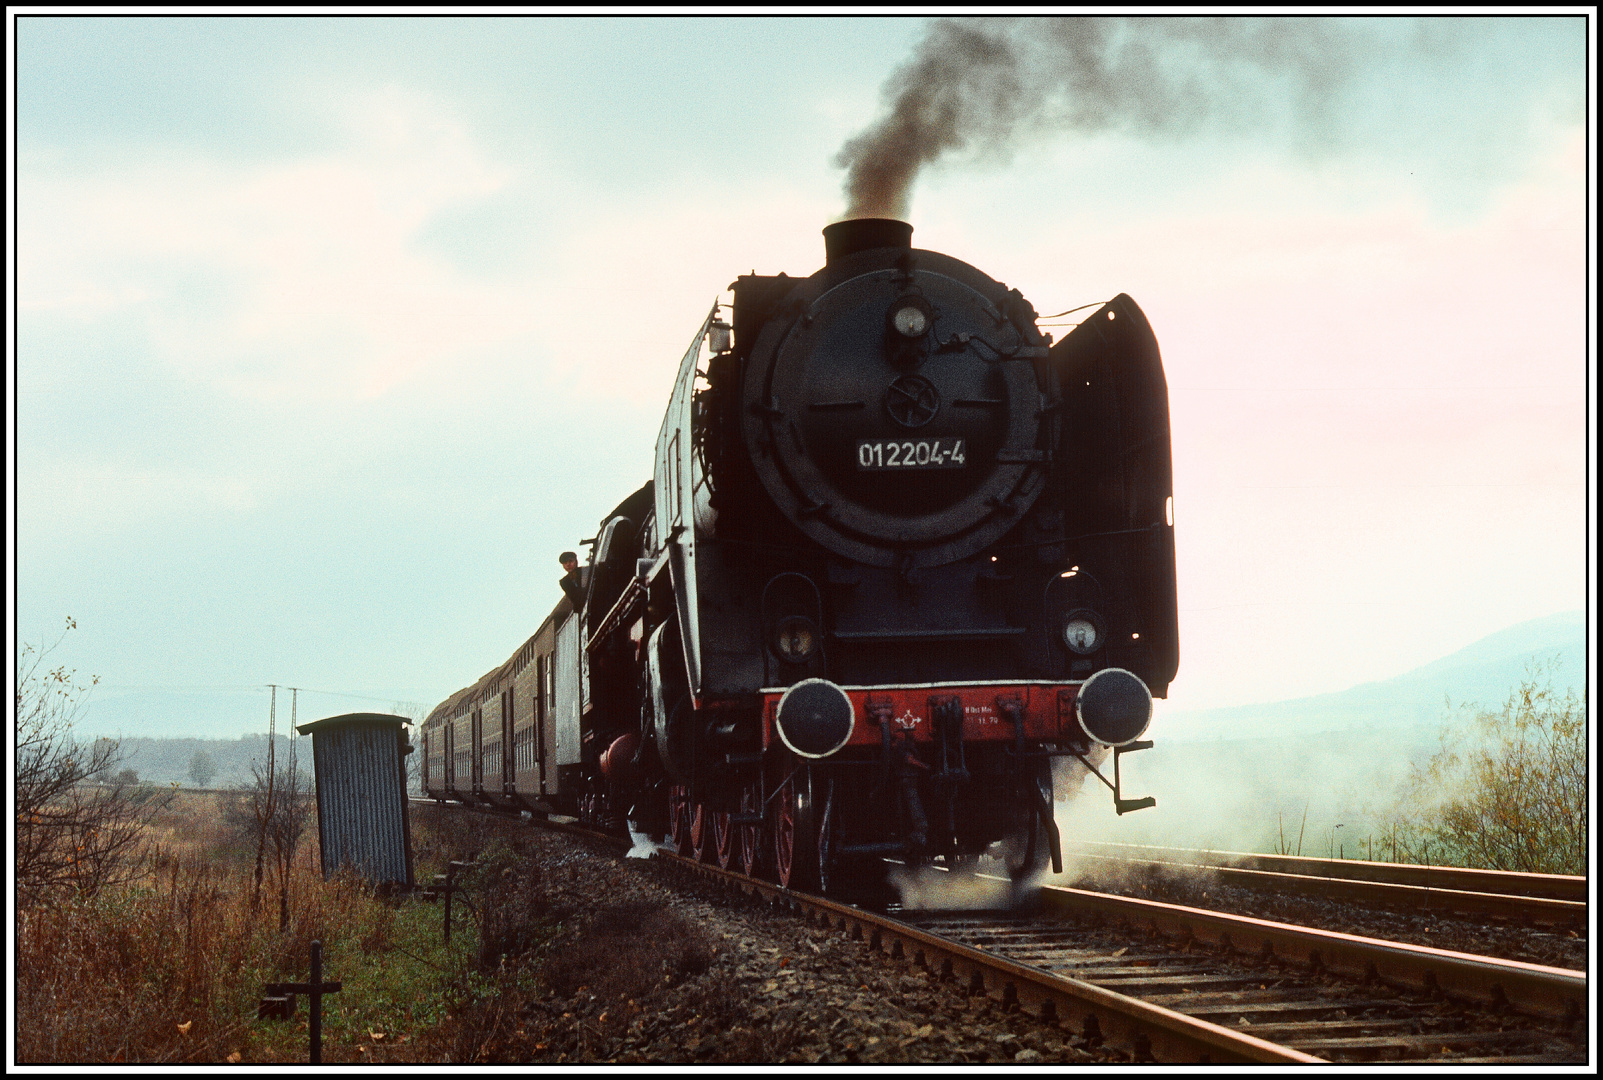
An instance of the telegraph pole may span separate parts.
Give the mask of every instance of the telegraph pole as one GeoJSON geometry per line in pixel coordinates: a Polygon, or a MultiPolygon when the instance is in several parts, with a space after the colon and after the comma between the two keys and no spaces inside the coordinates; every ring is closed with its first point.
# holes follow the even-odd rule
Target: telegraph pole
{"type": "Polygon", "coordinates": [[[296,726],[298,694],[298,688],[292,688],[292,715],[290,733],[290,754],[289,773],[292,783],[292,791],[295,791],[294,780],[296,774],[298,731],[296,726]]]}
{"type": "MultiPolygon", "coordinates": [[[[274,813],[274,743],[276,739],[276,684],[270,684],[269,747],[268,776],[265,797],[265,805],[258,803],[256,807],[257,845],[252,912],[256,911],[263,879],[266,832],[274,813]]],[[[260,793],[253,798],[262,798],[260,793]]]]}
{"type": "Polygon", "coordinates": [[[270,702],[268,781],[266,810],[267,818],[271,820],[275,806],[276,758],[276,694],[277,684],[269,684],[272,692],[270,702]]]}

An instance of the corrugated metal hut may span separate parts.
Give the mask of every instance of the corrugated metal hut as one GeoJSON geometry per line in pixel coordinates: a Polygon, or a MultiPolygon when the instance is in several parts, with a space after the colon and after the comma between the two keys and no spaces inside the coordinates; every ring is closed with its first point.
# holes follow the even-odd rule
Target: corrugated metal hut
{"type": "Polygon", "coordinates": [[[323,719],[296,727],[301,734],[312,736],[322,869],[325,878],[348,863],[375,885],[413,885],[411,843],[404,757],[412,751],[405,733],[406,718],[389,714],[353,713],[323,719]]]}

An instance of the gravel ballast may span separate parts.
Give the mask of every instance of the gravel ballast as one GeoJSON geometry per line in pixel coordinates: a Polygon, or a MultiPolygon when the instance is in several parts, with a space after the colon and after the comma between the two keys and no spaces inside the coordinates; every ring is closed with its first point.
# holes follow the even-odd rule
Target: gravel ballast
{"type": "MultiPolygon", "coordinates": [[[[563,997],[549,992],[524,1028],[526,1061],[613,1061],[621,1064],[713,1062],[742,1063],[1083,1063],[1121,1060],[1118,1054],[1090,1044],[1064,1026],[1004,1008],[994,999],[973,995],[910,964],[875,954],[840,931],[807,926],[797,917],[716,889],[694,874],[660,860],[623,859],[582,839],[535,830],[533,840],[545,868],[545,885],[554,903],[582,913],[635,905],[673,913],[703,934],[711,952],[706,969],[665,985],[648,997],[618,1002],[584,988],[563,997]]],[[[577,924],[570,945],[587,931],[577,924]]]]}
{"type": "MultiPolygon", "coordinates": [[[[1049,1023],[984,996],[969,996],[959,983],[871,950],[861,942],[717,886],[699,874],[663,859],[622,859],[620,849],[579,836],[502,822],[493,831],[514,837],[519,856],[536,869],[541,945],[508,959],[499,977],[508,992],[480,995],[448,1025],[450,1036],[428,1055],[435,1060],[490,1063],[747,1064],[1094,1064],[1129,1060],[1062,1023],[1049,1023]]],[[[1568,966],[1585,966],[1585,940],[1519,928],[1492,928],[1402,913],[1364,912],[1343,904],[1277,898],[1202,882],[1148,877],[1122,882],[1120,892],[1379,937],[1568,966]]]]}

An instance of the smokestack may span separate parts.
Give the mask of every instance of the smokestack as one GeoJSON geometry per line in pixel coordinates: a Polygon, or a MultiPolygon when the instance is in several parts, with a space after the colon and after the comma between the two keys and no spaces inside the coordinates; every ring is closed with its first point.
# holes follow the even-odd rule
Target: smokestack
{"type": "Polygon", "coordinates": [[[870,217],[845,220],[828,225],[823,229],[826,251],[826,265],[832,264],[838,259],[861,251],[879,248],[895,248],[910,249],[913,226],[909,223],[895,219],[870,217]]]}

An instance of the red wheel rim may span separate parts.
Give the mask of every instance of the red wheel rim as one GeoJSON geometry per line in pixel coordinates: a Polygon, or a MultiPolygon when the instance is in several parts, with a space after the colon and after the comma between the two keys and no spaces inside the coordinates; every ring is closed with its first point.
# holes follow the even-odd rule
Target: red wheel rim
{"type": "Polygon", "coordinates": [[[783,887],[788,888],[793,877],[796,843],[796,824],[793,781],[787,779],[777,794],[774,832],[775,846],[775,867],[778,883],[783,887]]]}
{"type": "Polygon", "coordinates": [[[689,831],[693,858],[698,862],[705,861],[710,849],[709,845],[708,812],[703,804],[697,803],[691,811],[689,831]]]}
{"type": "Polygon", "coordinates": [[[688,790],[682,785],[671,785],[669,793],[669,826],[670,838],[677,853],[681,855],[687,855],[691,847],[688,790]]]}
{"type": "Polygon", "coordinates": [[[734,838],[730,823],[730,813],[721,811],[712,813],[712,824],[718,867],[728,870],[734,854],[734,838]]]}
{"type": "MultiPolygon", "coordinates": [[[[741,871],[749,876],[755,873],[760,840],[760,826],[743,824],[735,828],[741,871]]],[[[761,800],[758,784],[752,783],[743,788],[740,809],[743,814],[751,814],[761,812],[761,800]]]]}

